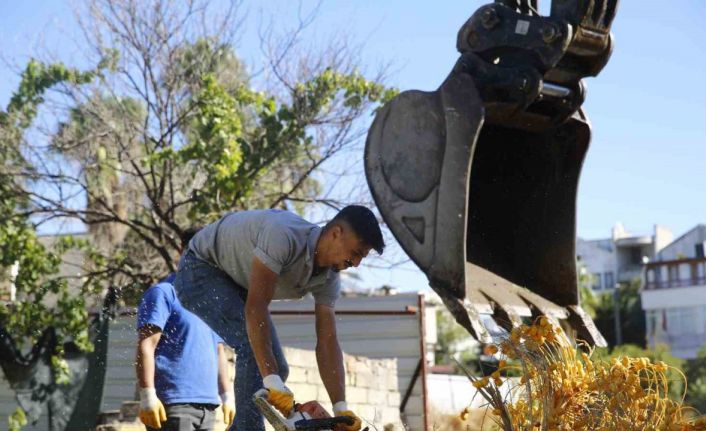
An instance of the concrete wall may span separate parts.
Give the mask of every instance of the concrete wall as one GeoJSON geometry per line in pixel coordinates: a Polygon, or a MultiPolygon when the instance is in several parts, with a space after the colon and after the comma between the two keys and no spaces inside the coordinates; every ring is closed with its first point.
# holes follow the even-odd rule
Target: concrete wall
{"type": "Polygon", "coordinates": [[[706,286],[702,287],[682,287],[666,289],[648,290],[642,292],[642,306],[644,310],[651,310],[698,306],[706,306],[706,286]]]}
{"type": "Polygon", "coordinates": [[[668,344],[675,356],[686,359],[695,358],[698,352],[706,343],[706,285],[643,290],[641,291],[642,306],[646,313],[646,327],[648,343],[651,347],[657,344],[668,344]]]}
{"type": "Polygon", "coordinates": [[[655,256],[662,250],[674,241],[674,236],[671,230],[665,226],[659,225],[654,225],[654,254],[655,256]]]}
{"type": "Polygon", "coordinates": [[[706,244],[706,225],[698,225],[680,237],[662,250],[658,255],[658,259],[662,261],[667,261],[685,258],[695,258],[695,244],[706,244]]]}
{"type": "Polygon", "coordinates": [[[593,276],[593,289],[598,290],[611,289],[616,281],[617,267],[616,263],[615,248],[611,239],[594,240],[583,240],[578,238],[576,248],[577,255],[580,259],[580,264],[593,276]]]}
{"type": "MultiPolygon", "coordinates": [[[[428,377],[428,388],[429,392],[432,396],[430,400],[430,408],[442,413],[457,415],[466,407],[475,408],[483,408],[487,407],[487,402],[477,389],[470,384],[469,380],[466,376],[442,374],[430,374],[428,377]]],[[[512,388],[516,388],[519,382],[519,378],[508,378],[502,380],[506,383],[499,388],[503,398],[512,400],[518,393],[512,394],[512,388]]],[[[434,429],[434,424],[432,423],[429,428],[434,429]]]]}

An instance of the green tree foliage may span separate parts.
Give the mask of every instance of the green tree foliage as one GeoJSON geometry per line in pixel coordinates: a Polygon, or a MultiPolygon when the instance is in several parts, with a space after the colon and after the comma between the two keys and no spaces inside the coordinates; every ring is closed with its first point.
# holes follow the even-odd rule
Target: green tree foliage
{"type": "Polygon", "coordinates": [[[592,288],[593,284],[592,276],[580,260],[577,261],[579,295],[582,308],[585,310],[592,319],[596,319],[596,311],[599,306],[600,300],[594,292],[592,288]]]}
{"type": "Polygon", "coordinates": [[[27,420],[23,410],[19,407],[17,407],[13,414],[8,417],[8,429],[11,431],[18,431],[22,429],[27,424],[27,420]]]}
{"type": "Polygon", "coordinates": [[[461,353],[468,357],[467,359],[477,358],[477,354],[469,352],[458,352],[458,345],[464,341],[469,339],[470,337],[467,331],[457,323],[447,309],[439,307],[436,311],[437,340],[435,352],[435,363],[440,364],[447,364],[452,363],[455,358],[461,353]]]}
{"type": "MultiPolygon", "coordinates": [[[[24,178],[13,174],[20,171],[33,172],[33,167],[22,151],[24,133],[34,121],[47,90],[62,83],[81,85],[88,83],[95,77],[96,72],[83,72],[68,68],[61,64],[45,65],[32,59],[23,72],[19,86],[5,110],[0,112],[0,163],[3,173],[0,177],[0,270],[6,273],[13,267],[17,268],[17,275],[6,280],[16,288],[17,301],[0,303],[0,324],[5,332],[11,335],[16,349],[20,351],[32,346],[46,330],[53,330],[59,343],[54,348],[52,361],[58,382],[67,381],[66,366],[63,360],[62,344],[64,340],[72,340],[85,351],[91,349],[87,328],[86,294],[94,289],[95,285],[89,282],[80,285],[80,292],[70,292],[67,279],[59,275],[61,256],[71,248],[82,248],[90,255],[88,244],[68,237],[58,241],[52,249],[47,249],[38,239],[28,214],[31,207],[27,195],[19,191],[32,186],[33,177],[29,175],[24,178]]],[[[21,421],[18,415],[14,422],[21,421]]]]}
{"type": "Polygon", "coordinates": [[[696,358],[685,361],[684,372],[687,378],[688,384],[685,404],[693,407],[697,409],[701,412],[706,412],[706,347],[703,347],[698,353],[696,358]]]}
{"type": "MultiPolygon", "coordinates": [[[[628,283],[622,283],[617,294],[618,299],[621,331],[623,344],[632,344],[644,348],[646,344],[646,323],[644,311],[641,306],[640,287],[640,280],[636,279],[628,283]]],[[[611,291],[605,293],[601,292],[595,292],[585,285],[580,285],[580,289],[582,305],[593,318],[597,327],[610,346],[615,346],[616,341],[615,326],[615,311],[614,307],[616,295],[611,291]]]]}
{"type": "Polygon", "coordinates": [[[168,1],[153,9],[143,2],[93,0],[84,27],[90,52],[98,52],[107,66],[89,86],[67,81],[51,105],[63,108],[56,116],[43,118],[44,123],[56,122],[58,132],[45,136],[48,143],[25,140],[23,151],[35,155],[24,168],[15,173],[22,181],[12,192],[25,197],[28,213],[38,225],[55,219],[70,220],[87,227],[100,264],[84,275],[121,288],[125,298],[137,298],[141,290],[174,269],[181,250],[180,238],[186,228],[212,221],[225,212],[256,207],[281,207],[301,210],[306,203],[317,201],[321,188],[317,174],[323,164],[356,141],[367,125],[369,113],[396,93],[378,82],[365,78],[343,55],[297,58],[296,67],[285,70],[284,54],[268,65],[272,80],[254,83],[235,54],[232,42],[223,36],[236,22],[231,10],[215,10],[208,1],[198,1],[191,7],[168,1]],[[204,27],[200,23],[215,20],[216,24],[204,27]]]}
{"type": "MultiPolygon", "coordinates": [[[[321,198],[321,179],[316,175],[326,162],[358,141],[370,118],[368,114],[396,94],[376,80],[363,77],[344,50],[331,50],[296,58],[287,48],[267,64],[267,79],[253,79],[237,57],[229,31],[238,27],[233,5],[200,0],[151,3],[126,0],[91,0],[82,17],[86,53],[95,53],[96,70],[84,72],[55,63],[30,60],[6,110],[0,113],[0,270],[6,271],[18,261],[20,270],[14,281],[21,301],[0,306],[0,322],[19,347],[29,347],[46,330],[56,331],[59,340],[72,339],[83,349],[91,349],[87,336],[87,307],[110,286],[121,290],[125,302],[133,305],[145,288],[175,268],[181,249],[180,237],[188,227],[212,221],[225,212],[256,207],[281,207],[298,209],[321,198]],[[59,221],[87,230],[87,239],[64,237],[51,249],[42,245],[35,230],[59,221]],[[73,249],[81,251],[84,263],[69,276],[60,272],[63,254],[73,249]]],[[[54,361],[58,377],[65,368],[59,346],[54,361]]]]}
{"type": "MultiPolygon", "coordinates": [[[[307,134],[307,129],[317,118],[337,97],[341,97],[343,106],[349,109],[360,109],[365,102],[379,102],[389,99],[395,93],[379,84],[366,80],[357,73],[343,74],[327,69],[310,80],[300,84],[293,90],[291,103],[278,103],[275,98],[252,90],[243,85],[230,94],[219,84],[213,75],[205,75],[203,87],[195,100],[197,115],[190,127],[190,139],[186,145],[173,153],[171,147],[156,156],[163,159],[176,156],[178,161],[206,175],[204,185],[196,190],[191,212],[192,217],[198,214],[218,215],[229,209],[247,207],[247,201],[260,177],[272,166],[282,159],[293,160],[301,153],[316,151],[312,136],[307,134]],[[252,114],[251,126],[246,128],[241,113],[252,114]]],[[[277,205],[282,199],[277,196],[271,206],[277,205]]]]}

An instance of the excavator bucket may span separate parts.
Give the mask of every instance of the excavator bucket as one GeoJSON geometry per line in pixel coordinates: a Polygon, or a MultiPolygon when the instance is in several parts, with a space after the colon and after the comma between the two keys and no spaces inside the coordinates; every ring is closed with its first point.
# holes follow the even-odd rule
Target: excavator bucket
{"type": "Polygon", "coordinates": [[[549,17],[538,15],[536,0],[503,0],[482,7],[459,30],[457,45],[461,57],[439,89],[433,92],[404,91],[379,110],[367,136],[364,171],[381,216],[408,255],[426,274],[430,283],[460,324],[477,338],[488,342],[490,337],[481,315],[491,315],[505,329],[520,325],[524,319],[544,314],[575,329],[575,336],[599,347],[606,342],[579,303],[575,252],[576,198],[580,170],[590,141],[590,125],[581,108],[585,92],[582,78],[598,75],[613,51],[610,27],[617,8],[617,0],[554,0],[549,17]]]}

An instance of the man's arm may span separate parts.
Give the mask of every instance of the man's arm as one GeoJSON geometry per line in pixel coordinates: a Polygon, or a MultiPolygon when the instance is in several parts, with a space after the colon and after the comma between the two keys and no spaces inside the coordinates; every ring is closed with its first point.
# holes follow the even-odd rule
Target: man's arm
{"type": "Polygon", "coordinates": [[[161,330],[157,325],[147,324],[139,328],[138,337],[138,342],[136,356],[136,371],[140,389],[140,408],[138,416],[143,423],[151,428],[159,429],[166,420],[166,413],[163,405],[157,396],[155,386],[155,351],[162,334],[161,330]]]}
{"type": "Polygon", "coordinates": [[[252,263],[252,269],[245,308],[246,327],[250,344],[257,364],[263,379],[264,388],[268,389],[268,401],[284,415],[288,416],[294,405],[293,393],[287,388],[278,373],[279,369],[273,352],[271,335],[272,329],[268,307],[273,297],[278,275],[263,264],[256,256],[252,263]]]}
{"type": "Polygon", "coordinates": [[[222,404],[221,406],[223,414],[224,422],[229,428],[233,421],[235,416],[235,403],[234,390],[229,378],[228,372],[229,370],[224,343],[218,343],[217,352],[218,350],[218,380],[219,392],[222,404]]]}
{"type": "Polygon", "coordinates": [[[138,336],[138,342],[136,354],[136,372],[140,388],[155,388],[155,383],[154,379],[155,375],[155,353],[158,342],[161,338],[162,332],[160,328],[154,325],[148,324],[139,329],[138,336]]]}
{"type": "Polygon", "coordinates": [[[268,307],[273,297],[278,276],[268,268],[257,258],[253,258],[250,280],[245,308],[246,327],[249,340],[259,369],[263,377],[274,374],[278,374],[278,368],[272,348],[271,333],[271,326],[268,307]]]}
{"type": "Polygon", "coordinates": [[[218,352],[218,379],[219,393],[222,394],[233,390],[229,377],[228,372],[228,360],[226,356],[225,348],[223,343],[219,343],[217,348],[218,352]]]}
{"type": "Polygon", "coordinates": [[[323,304],[315,304],[315,310],[316,332],[317,337],[316,354],[320,375],[332,403],[335,404],[341,401],[345,401],[345,372],[343,362],[343,356],[337,338],[334,308],[323,304]]]}
{"type": "Polygon", "coordinates": [[[343,362],[343,356],[337,338],[335,319],[335,309],[331,306],[316,304],[315,308],[317,341],[316,354],[320,375],[333,405],[334,416],[347,416],[353,419],[353,423],[349,425],[339,424],[335,429],[339,431],[359,431],[362,426],[362,420],[349,409],[345,400],[345,372],[343,362]]]}

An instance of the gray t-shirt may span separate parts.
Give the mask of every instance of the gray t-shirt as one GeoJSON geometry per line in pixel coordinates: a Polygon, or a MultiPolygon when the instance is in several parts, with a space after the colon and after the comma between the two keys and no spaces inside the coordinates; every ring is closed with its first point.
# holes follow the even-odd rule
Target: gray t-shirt
{"type": "Polygon", "coordinates": [[[314,253],[322,228],[305,220],[293,213],[281,210],[254,210],[233,213],[226,215],[218,221],[206,226],[193,237],[188,247],[200,258],[218,267],[228,274],[239,285],[248,290],[253,257],[257,257],[262,263],[279,276],[275,289],[274,299],[299,299],[311,292],[316,303],[333,306],[340,295],[340,281],[339,274],[329,269],[313,277],[314,253]]]}

